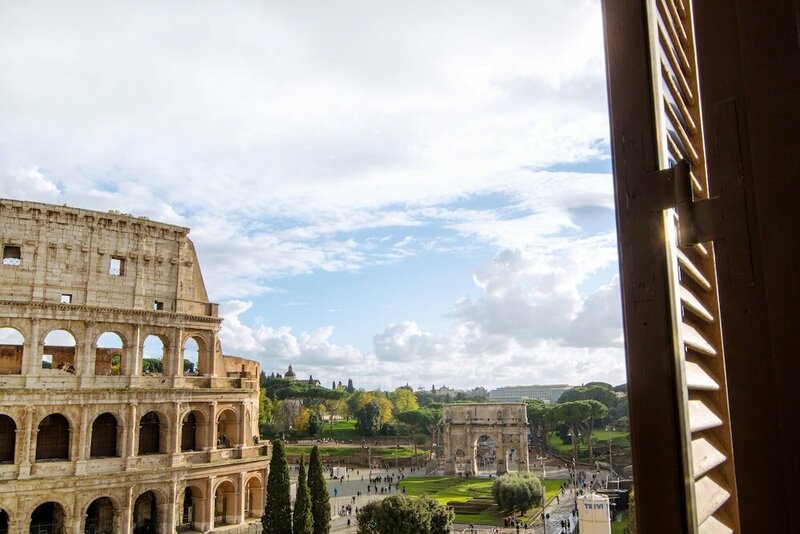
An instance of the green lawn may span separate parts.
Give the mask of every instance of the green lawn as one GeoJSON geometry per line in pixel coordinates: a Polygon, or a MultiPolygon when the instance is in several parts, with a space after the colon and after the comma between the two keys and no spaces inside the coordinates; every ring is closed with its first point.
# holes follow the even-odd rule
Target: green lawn
{"type": "MultiPolygon", "coordinates": [[[[434,498],[441,504],[445,505],[449,503],[462,503],[466,506],[456,508],[456,523],[472,523],[488,525],[502,525],[504,517],[508,515],[499,511],[494,503],[491,493],[493,479],[477,478],[443,477],[425,477],[423,478],[407,478],[400,482],[410,496],[417,496],[428,495],[434,498]],[[470,512],[461,511],[466,509],[470,512]]],[[[546,500],[551,500],[556,494],[564,481],[547,479],[544,483],[546,500]]],[[[539,509],[531,511],[530,516],[523,516],[523,521],[529,520],[539,509]]]]}
{"type": "MultiPolygon", "coordinates": [[[[630,440],[628,432],[610,431],[595,430],[592,434],[592,441],[594,445],[594,453],[596,458],[601,458],[608,453],[608,442],[612,441],[612,447],[616,453],[619,449],[626,450],[630,450],[630,440]]],[[[549,445],[551,449],[561,454],[569,456],[572,452],[571,445],[563,442],[559,437],[556,432],[549,432],[548,437],[549,445]]],[[[588,455],[588,447],[582,440],[578,445],[579,456],[583,457],[588,455]]]]}
{"type": "MultiPolygon", "coordinates": [[[[401,446],[400,449],[389,447],[382,448],[372,447],[371,457],[375,458],[387,459],[402,458],[410,458],[414,456],[414,451],[413,447],[401,446]]],[[[322,446],[318,448],[322,456],[343,457],[350,457],[367,455],[366,451],[360,447],[326,446],[322,446]]],[[[285,447],[287,455],[298,455],[302,454],[309,456],[313,446],[291,445],[285,447]]],[[[427,456],[427,450],[417,446],[417,456],[427,456]]]]}
{"type": "MultiPolygon", "coordinates": [[[[356,420],[347,421],[343,420],[336,420],[332,425],[326,421],[323,424],[322,431],[318,437],[338,440],[359,442],[363,440],[374,443],[376,441],[393,441],[396,439],[394,435],[387,436],[381,435],[366,437],[360,434],[356,429],[356,420]]],[[[408,439],[408,434],[402,426],[399,432],[400,439],[408,439]]]]}
{"type": "Polygon", "coordinates": [[[611,524],[611,534],[625,534],[626,529],[628,525],[628,519],[627,514],[625,514],[621,519],[617,521],[613,521],[611,524]]]}

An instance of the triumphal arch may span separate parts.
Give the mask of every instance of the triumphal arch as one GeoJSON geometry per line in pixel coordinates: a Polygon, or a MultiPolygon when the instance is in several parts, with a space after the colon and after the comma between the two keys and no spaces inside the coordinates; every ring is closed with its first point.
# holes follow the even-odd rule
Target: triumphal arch
{"type": "Polygon", "coordinates": [[[444,405],[444,457],[446,474],[469,474],[473,475],[484,472],[500,474],[515,470],[527,471],[529,467],[528,444],[528,426],[526,406],[520,403],[472,403],[444,405]]]}

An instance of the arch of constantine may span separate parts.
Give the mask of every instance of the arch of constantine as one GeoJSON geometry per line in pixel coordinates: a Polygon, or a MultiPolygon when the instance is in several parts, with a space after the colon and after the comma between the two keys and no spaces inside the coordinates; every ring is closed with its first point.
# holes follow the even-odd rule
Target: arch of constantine
{"type": "Polygon", "coordinates": [[[74,534],[93,532],[209,532],[224,526],[225,532],[242,533],[259,524],[264,502],[269,455],[268,446],[257,441],[259,363],[223,354],[218,335],[222,320],[208,297],[188,229],[113,212],[108,213],[20,201],[0,200],[0,378],[0,532],[54,532],[74,534]]]}
{"type": "Polygon", "coordinates": [[[445,474],[469,474],[474,475],[482,471],[502,474],[509,471],[529,469],[527,412],[525,404],[497,403],[474,403],[444,405],[444,452],[445,474]]]}

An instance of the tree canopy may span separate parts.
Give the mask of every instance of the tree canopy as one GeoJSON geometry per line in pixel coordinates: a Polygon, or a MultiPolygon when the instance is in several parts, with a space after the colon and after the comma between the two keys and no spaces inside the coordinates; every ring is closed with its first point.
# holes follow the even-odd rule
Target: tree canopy
{"type": "Polygon", "coordinates": [[[292,531],[290,500],[290,476],[283,443],[279,440],[273,440],[272,445],[272,455],[267,485],[267,495],[264,513],[262,517],[263,534],[285,534],[292,531]]]}
{"type": "Polygon", "coordinates": [[[313,519],[311,507],[311,499],[303,457],[301,455],[293,516],[292,520],[293,526],[292,534],[313,534],[313,519]]]}
{"type": "Polygon", "coordinates": [[[453,510],[448,510],[432,498],[425,496],[415,499],[410,499],[404,496],[394,496],[378,501],[373,501],[360,508],[357,517],[359,534],[450,534],[454,516],[453,510]]]}
{"type": "Polygon", "coordinates": [[[492,484],[492,495],[501,510],[512,511],[523,513],[535,506],[540,505],[543,497],[543,488],[539,479],[529,472],[522,471],[514,473],[509,473],[499,476],[492,484]]]}
{"type": "Polygon", "coordinates": [[[372,436],[380,430],[382,423],[380,408],[378,406],[375,402],[371,401],[358,409],[355,414],[356,420],[356,427],[363,435],[372,436]]]}
{"type": "Polygon", "coordinates": [[[390,398],[394,405],[395,409],[399,412],[411,411],[419,409],[419,405],[416,397],[411,389],[404,386],[397,388],[390,398]]]}
{"type": "Polygon", "coordinates": [[[313,534],[328,534],[330,530],[330,500],[321,459],[318,447],[313,446],[309,461],[308,482],[311,501],[311,508],[313,519],[313,534]]]}

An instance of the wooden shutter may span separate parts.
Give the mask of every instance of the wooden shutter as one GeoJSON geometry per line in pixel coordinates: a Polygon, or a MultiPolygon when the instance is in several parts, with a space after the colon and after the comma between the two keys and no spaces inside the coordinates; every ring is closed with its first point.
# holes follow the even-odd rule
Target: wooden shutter
{"type": "MultiPolygon", "coordinates": [[[[675,371],[679,420],[682,425],[682,449],[688,518],[691,531],[705,533],[729,533],[737,530],[737,508],[730,424],[726,387],[723,340],[721,334],[714,251],[711,243],[679,243],[679,230],[688,235],[692,230],[681,228],[681,210],[671,208],[664,211],[664,225],[672,326],[675,336],[675,371]]],[[[706,173],[704,140],[690,0],[650,0],[647,7],[652,59],[653,98],[660,169],[667,169],[682,161],[689,162],[688,176],[675,173],[672,180],[689,182],[673,184],[677,190],[685,188],[688,204],[708,198],[708,181],[706,173]]]]}

